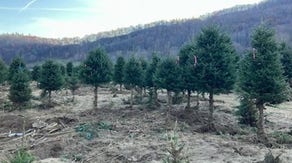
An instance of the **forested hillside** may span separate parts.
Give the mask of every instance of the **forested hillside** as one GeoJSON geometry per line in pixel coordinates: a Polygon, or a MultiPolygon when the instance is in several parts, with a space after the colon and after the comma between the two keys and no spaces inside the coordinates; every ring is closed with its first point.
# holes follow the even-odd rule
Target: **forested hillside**
{"type": "Polygon", "coordinates": [[[159,22],[141,26],[125,28],[113,31],[91,35],[83,38],[55,39],[47,39],[29,36],[25,36],[17,34],[10,35],[6,34],[0,36],[0,55],[6,62],[10,62],[15,55],[21,55],[29,64],[37,61],[41,61],[47,58],[66,59],[76,61],[83,59],[88,52],[98,47],[103,47],[114,60],[119,55],[128,56],[134,54],[140,55],[148,57],[155,51],[162,55],[170,55],[177,54],[180,47],[187,42],[191,41],[193,37],[197,35],[201,28],[210,24],[217,24],[225,31],[230,34],[237,51],[241,54],[248,48],[250,43],[248,38],[250,38],[251,32],[257,25],[263,22],[276,30],[279,41],[285,41],[289,44],[292,44],[292,39],[290,35],[292,31],[291,27],[292,23],[292,0],[268,0],[257,5],[239,6],[233,8],[212,13],[196,19],[177,20],[169,22],[159,22]]]}

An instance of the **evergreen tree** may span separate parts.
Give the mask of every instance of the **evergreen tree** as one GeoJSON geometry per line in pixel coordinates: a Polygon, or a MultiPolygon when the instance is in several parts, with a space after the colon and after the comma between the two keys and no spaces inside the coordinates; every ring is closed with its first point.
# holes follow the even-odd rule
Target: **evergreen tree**
{"type": "Polygon", "coordinates": [[[130,86],[131,90],[131,95],[130,104],[132,108],[133,106],[133,90],[135,87],[140,85],[141,82],[142,84],[142,69],[140,64],[138,60],[132,56],[129,60],[125,65],[124,76],[124,83],[130,86]]]}
{"type": "Polygon", "coordinates": [[[11,85],[9,91],[9,98],[14,104],[17,108],[20,108],[24,103],[28,102],[31,98],[31,91],[32,93],[29,83],[29,78],[27,72],[23,71],[25,70],[21,70],[16,72],[15,72],[11,80],[11,85]]]}
{"type": "Polygon", "coordinates": [[[267,139],[266,135],[264,131],[264,103],[279,103],[287,98],[287,84],[283,75],[284,72],[280,61],[280,57],[274,35],[273,31],[263,26],[259,26],[254,32],[252,36],[252,46],[254,50],[249,54],[245,57],[241,63],[239,74],[239,79],[238,83],[239,89],[240,94],[247,95],[253,100],[255,105],[259,112],[259,115],[257,125],[257,133],[259,141],[266,143],[267,139]]]}
{"type": "Polygon", "coordinates": [[[171,101],[171,93],[173,92],[177,92],[181,90],[181,72],[179,67],[175,60],[176,59],[168,58],[164,60],[163,60],[159,66],[155,74],[154,80],[156,85],[160,88],[165,89],[167,90],[168,102],[168,114],[171,107],[172,102],[171,101]]]}
{"type": "Polygon", "coordinates": [[[190,109],[190,100],[191,92],[193,91],[197,91],[197,108],[199,104],[198,92],[200,87],[199,72],[197,66],[197,57],[195,53],[195,46],[190,44],[188,45],[183,46],[179,53],[179,64],[181,68],[182,72],[182,89],[186,90],[187,92],[187,105],[186,109],[190,109]]]}
{"type": "Polygon", "coordinates": [[[11,82],[15,74],[19,72],[17,71],[25,71],[23,72],[28,73],[27,68],[26,70],[26,66],[22,59],[18,56],[16,57],[12,60],[12,62],[9,67],[8,77],[8,81],[11,82]]]}
{"type": "Polygon", "coordinates": [[[236,56],[235,51],[232,45],[231,39],[225,34],[220,32],[217,27],[208,27],[203,29],[197,39],[196,45],[198,56],[198,62],[197,66],[198,70],[202,75],[200,75],[200,79],[201,87],[202,91],[209,93],[209,113],[208,128],[211,130],[215,130],[214,122],[213,118],[214,106],[214,97],[213,99],[214,94],[225,93],[231,90],[235,81],[236,64],[236,56]]]}
{"type": "Polygon", "coordinates": [[[94,88],[94,108],[97,109],[98,107],[97,100],[98,102],[98,87],[102,84],[107,83],[111,80],[112,70],[112,64],[110,60],[104,51],[100,49],[97,49],[97,50],[90,52],[88,56],[84,62],[81,69],[81,78],[85,83],[93,86],[94,88]]]}
{"type": "Polygon", "coordinates": [[[155,54],[153,54],[151,63],[149,65],[146,70],[145,78],[145,82],[146,86],[149,90],[149,95],[150,93],[149,99],[149,103],[150,101],[151,106],[158,103],[157,100],[157,86],[155,85],[154,78],[154,74],[156,73],[157,69],[158,66],[160,62],[160,58],[155,54]]]}
{"type": "Polygon", "coordinates": [[[142,95],[143,91],[146,92],[146,72],[148,67],[148,63],[144,58],[140,58],[141,70],[142,70],[141,73],[142,71],[141,77],[142,75],[142,82],[141,82],[139,87],[141,88],[141,92],[140,92],[141,94],[140,95],[142,99],[142,95]]]}
{"type": "Polygon", "coordinates": [[[66,68],[63,64],[59,64],[60,69],[62,77],[63,75],[63,78],[66,74],[66,68]]]}
{"type": "Polygon", "coordinates": [[[239,117],[239,123],[242,124],[248,125],[252,127],[254,127],[256,126],[257,118],[257,109],[256,109],[254,104],[252,100],[248,97],[241,97],[240,100],[240,105],[237,107],[238,109],[236,113],[239,117]]]}
{"type": "Polygon", "coordinates": [[[35,65],[37,66],[34,66],[32,71],[31,74],[32,80],[37,81],[38,82],[40,78],[41,74],[41,66],[35,65]]]}
{"type": "Polygon", "coordinates": [[[68,77],[72,76],[73,71],[73,67],[74,67],[72,62],[68,62],[66,65],[66,72],[67,76],[70,76],[68,77]]]}
{"type": "Polygon", "coordinates": [[[291,47],[288,46],[284,43],[282,43],[280,47],[281,58],[281,62],[283,66],[284,70],[284,76],[286,76],[290,85],[291,88],[292,86],[292,51],[291,47]]]}
{"type": "Polygon", "coordinates": [[[69,78],[68,76],[69,81],[68,79],[68,85],[67,83],[69,90],[70,88],[73,97],[72,100],[72,102],[74,102],[75,96],[75,92],[79,87],[79,82],[77,74],[73,72],[69,78]]]}
{"type": "Polygon", "coordinates": [[[120,55],[117,59],[116,63],[114,67],[114,71],[113,80],[114,82],[120,85],[120,92],[122,89],[122,87],[124,75],[124,71],[125,61],[123,57],[121,56],[120,55]]]}
{"type": "Polygon", "coordinates": [[[6,65],[2,59],[0,57],[0,85],[4,83],[7,79],[8,70],[6,65]]]}
{"type": "Polygon", "coordinates": [[[42,65],[41,69],[40,84],[40,88],[42,89],[49,94],[49,104],[51,107],[51,92],[53,91],[60,90],[62,87],[64,83],[64,80],[62,75],[61,72],[59,64],[56,63],[50,60],[48,60],[42,65]]]}

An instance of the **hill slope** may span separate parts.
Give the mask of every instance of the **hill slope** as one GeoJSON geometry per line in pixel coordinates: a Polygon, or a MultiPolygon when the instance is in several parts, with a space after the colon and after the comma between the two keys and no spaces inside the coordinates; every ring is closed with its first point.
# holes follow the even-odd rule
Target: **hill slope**
{"type": "Polygon", "coordinates": [[[7,63],[17,54],[22,55],[26,61],[30,63],[43,60],[48,58],[59,59],[65,59],[77,61],[84,59],[87,53],[99,46],[104,48],[114,60],[118,54],[127,56],[134,54],[141,55],[146,57],[150,55],[154,52],[158,52],[162,55],[172,55],[176,54],[181,46],[187,42],[191,41],[193,37],[197,35],[201,28],[207,25],[214,24],[218,25],[231,36],[235,46],[239,53],[244,52],[249,46],[249,40],[252,30],[258,25],[263,22],[272,27],[276,30],[279,41],[287,41],[290,45],[292,42],[292,38],[290,35],[292,31],[291,27],[292,23],[292,0],[268,0],[257,5],[239,6],[233,8],[212,13],[199,19],[190,19],[177,21],[153,23],[140,28],[128,28],[117,31],[94,35],[87,36],[82,39],[65,39],[61,40],[43,39],[27,39],[32,36],[12,35],[0,35],[0,55],[7,63]]]}

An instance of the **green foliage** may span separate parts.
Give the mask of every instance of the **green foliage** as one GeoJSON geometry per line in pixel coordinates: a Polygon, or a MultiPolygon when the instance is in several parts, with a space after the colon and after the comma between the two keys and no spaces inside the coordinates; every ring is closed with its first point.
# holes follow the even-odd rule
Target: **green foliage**
{"type": "Polygon", "coordinates": [[[101,130],[111,130],[113,129],[113,125],[109,122],[101,121],[100,122],[96,122],[88,123],[81,124],[76,127],[75,126],[75,131],[81,134],[80,135],[80,136],[86,138],[88,140],[92,140],[94,138],[99,136],[98,133],[101,130]]]}
{"type": "Polygon", "coordinates": [[[142,78],[142,82],[140,83],[140,87],[143,88],[147,87],[146,86],[146,72],[148,67],[148,63],[144,58],[140,58],[141,69],[142,75],[141,74],[142,78]]]}
{"type": "Polygon", "coordinates": [[[9,98],[15,105],[19,106],[24,103],[28,102],[31,98],[31,93],[32,91],[29,84],[29,78],[27,74],[24,70],[16,72],[15,71],[13,78],[12,76],[11,85],[9,91],[9,98]]]}
{"type": "Polygon", "coordinates": [[[0,84],[4,83],[7,79],[8,71],[7,67],[3,60],[0,58],[0,84]]]}
{"type": "Polygon", "coordinates": [[[62,76],[65,76],[66,74],[66,68],[63,64],[59,64],[60,71],[62,76]]]}
{"type": "Polygon", "coordinates": [[[142,71],[141,64],[137,60],[136,58],[132,56],[126,64],[125,66],[124,75],[124,80],[125,84],[130,85],[132,88],[141,84],[143,79],[142,78],[142,71]]]}
{"type": "Polygon", "coordinates": [[[35,159],[35,157],[31,154],[26,151],[27,150],[21,149],[17,151],[16,150],[15,156],[8,161],[11,163],[32,163],[35,159]]]}
{"type": "Polygon", "coordinates": [[[35,65],[37,66],[34,66],[32,71],[31,74],[32,80],[37,81],[39,81],[41,74],[41,66],[35,65]]]}
{"type": "Polygon", "coordinates": [[[146,75],[145,83],[146,81],[146,86],[150,88],[153,87],[154,87],[154,75],[160,62],[160,58],[157,55],[153,54],[151,63],[150,63],[148,67],[147,68],[146,73],[145,77],[146,75]]]}
{"type": "Polygon", "coordinates": [[[277,131],[271,134],[271,136],[276,139],[276,142],[280,144],[291,144],[292,142],[292,135],[289,133],[277,131]]]}
{"type": "Polygon", "coordinates": [[[116,63],[114,67],[114,71],[113,80],[114,82],[121,85],[122,83],[123,85],[124,73],[125,61],[123,57],[121,55],[119,58],[118,56],[116,63]]]}
{"type": "Polygon", "coordinates": [[[256,126],[257,118],[257,109],[256,109],[254,104],[251,99],[250,99],[247,97],[242,97],[240,100],[240,105],[237,107],[238,109],[236,113],[239,117],[239,123],[242,124],[248,125],[252,127],[254,127],[256,126]]]}
{"type": "Polygon", "coordinates": [[[280,156],[283,154],[280,154],[275,157],[270,150],[266,155],[265,153],[264,161],[263,159],[262,163],[282,163],[281,158],[280,160],[280,156]]]}
{"type": "Polygon", "coordinates": [[[64,80],[62,76],[59,64],[56,63],[50,60],[48,60],[42,65],[41,70],[40,84],[40,88],[44,90],[45,91],[55,91],[61,89],[63,84],[64,84],[64,80]]]}
{"type": "Polygon", "coordinates": [[[68,62],[66,65],[66,72],[67,76],[71,77],[73,72],[73,69],[74,67],[72,62],[68,62]]]}
{"type": "Polygon", "coordinates": [[[167,59],[163,60],[160,65],[159,65],[154,77],[155,85],[156,85],[160,88],[166,89],[167,91],[178,92],[181,90],[181,72],[179,67],[174,58],[167,58],[167,59]]]}
{"type": "Polygon", "coordinates": [[[232,44],[230,37],[223,33],[216,27],[208,27],[203,29],[200,35],[198,36],[196,44],[196,48],[198,61],[197,68],[200,73],[200,83],[202,83],[200,88],[203,92],[223,93],[227,92],[233,89],[233,84],[235,83],[236,73],[236,57],[235,50],[232,44]]]}
{"type": "Polygon", "coordinates": [[[252,38],[252,46],[257,51],[252,52],[245,56],[241,63],[239,71],[238,90],[242,95],[248,95],[251,99],[255,99],[256,104],[273,103],[279,103],[287,98],[287,84],[283,75],[284,72],[280,61],[280,57],[277,46],[273,31],[263,26],[259,26],[254,32],[252,38]]]}
{"type": "Polygon", "coordinates": [[[73,73],[73,74],[70,75],[72,76],[68,76],[67,79],[67,85],[71,92],[73,96],[72,102],[73,100],[74,102],[75,91],[80,87],[79,82],[79,80],[76,74],[73,73]]]}
{"type": "Polygon", "coordinates": [[[182,79],[183,83],[182,88],[185,90],[194,91],[198,91],[200,87],[199,82],[200,84],[200,78],[199,80],[200,75],[197,66],[195,62],[196,53],[195,50],[195,46],[191,44],[182,47],[179,53],[179,66],[181,67],[182,73],[182,79]]]}
{"type": "Polygon", "coordinates": [[[97,87],[101,84],[103,84],[108,82],[111,80],[112,68],[112,64],[110,60],[104,51],[100,49],[97,49],[97,50],[90,52],[88,56],[84,62],[83,62],[81,70],[81,79],[82,79],[84,83],[97,87]]]}
{"type": "Polygon", "coordinates": [[[22,59],[18,56],[12,60],[12,62],[9,67],[8,80],[10,82],[11,82],[15,74],[19,71],[25,71],[26,73],[28,72],[26,68],[26,66],[22,59]]]}
{"type": "Polygon", "coordinates": [[[168,153],[167,152],[166,158],[163,159],[163,163],[188,163],[190,162],[186,156],[185,156],[183,152],[184,146],[184,144],[181,144],[179,141],[179,137],[176,130],[176,127],[175,127],[172,132],[166,135],[167,137],[167,139],[170,145],[170,147],[166,149],[168,153]]]}
{"type": "Polygon", "coordinates": [[[286,44],[282,43],[284,44],[281,44],[280,48],[281,58],[281,62],[283,66],[284,72],[284,76],[286,76],[290,85],[291,88],[292,86],[292,65],[291,67],[292,63],[292,50],[290,46],[289,48],[286,44]]]}

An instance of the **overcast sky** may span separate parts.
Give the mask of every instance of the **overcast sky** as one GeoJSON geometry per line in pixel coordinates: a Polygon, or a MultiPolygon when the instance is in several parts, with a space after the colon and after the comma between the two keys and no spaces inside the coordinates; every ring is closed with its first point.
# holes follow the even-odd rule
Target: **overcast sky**
{"type": "Polygon", "coordinates": [[[91,34],[123,27],[127,27],[132,25],[145,24],[161,20],[170,20],[180,18],[187,18],[198,17],[204,14],[242,4],[254,4],[263,0],[0,0],[0,33],[15,33],[15,32],[53,38],[72,37],[76,36],[81,37],[87,34],[91,34]]]}

